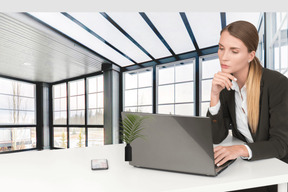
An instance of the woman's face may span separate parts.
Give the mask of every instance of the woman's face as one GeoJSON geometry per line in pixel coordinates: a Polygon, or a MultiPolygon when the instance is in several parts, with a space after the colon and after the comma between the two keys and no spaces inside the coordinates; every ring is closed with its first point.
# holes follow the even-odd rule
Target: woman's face
{"type": "Polygon", "coordinates": [[[219,43],[219,45],[218,54],[221,66],[221,71],[224,72],[236,75],[239,75],[244,73],[248,73],[249,67],[249,62],[247,61],[252,61],[255,55],[255,51],[253,51],[249,53],[247,48],[243,42],[239,39],[231,35],[230,35],[228,31],[223,31],[220,38],[219,43]]]}

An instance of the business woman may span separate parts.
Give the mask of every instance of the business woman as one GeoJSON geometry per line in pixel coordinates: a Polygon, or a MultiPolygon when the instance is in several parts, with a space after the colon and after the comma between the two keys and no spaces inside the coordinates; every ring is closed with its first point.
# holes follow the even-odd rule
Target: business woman
{"type": "MultiPolygon", "coordinates": [[[[218,144],[226,138],[229,129],[231,129],[234,136],[243,141],[243,145],[223,146],[218,146],[214,148],[215,165],[219,166],[229,160],[239,157],[252,161],[262,159],[276,157],[288,163],[288,78],[278,72],[271,70],[262,67],[259,60],[255,55],[259,40],[257,29],[251,23],[244,21],[236,21],[226,26],[221,32],[218,54],[221,67],[221,71],[215,74],[212,83],[210,107],[206,115],[211,118],[213,130],[213,139],[214,143],[218,144]]],[[[248,190],[246,191],[277,191],[277,186],[248,190]]]]}

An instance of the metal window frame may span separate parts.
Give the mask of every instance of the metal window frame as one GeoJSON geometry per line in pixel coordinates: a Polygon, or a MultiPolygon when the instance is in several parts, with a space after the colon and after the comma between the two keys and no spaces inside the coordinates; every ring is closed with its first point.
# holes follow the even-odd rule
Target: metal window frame
{"type": "Polygon", "coordinates": [[[67,129],[67,148],[70,148],[70,128],[75,127],[80,128],[84,128],[85,130],[85,147],[88,147],[88,128],[96,128],[94,129],[100,128],[104,129],[104,122],[103,125],[91,125],[93,124],[88,125],[88,95],[89,97],[87,83],[88,85],[88,78],[98,76],[103,74],[102,70],[98,72],[72,78],[63,80],[56,82],[50,84],[50,114],[50,143],[51,149],[61,149],[63,148],[55,147],[54,144],[54,127],[66,127],[67,129]],[[70,114],[69,113],[69,101],[70,97],[69,90],[69,82],[75,81],[83,79],[84,81],[84,98],[85,102],[84,117],[84,124],[70,124],[69,121],[70,114]],[[61,84],[63,83],[67,84],[66,85],[66,99],[67,103],[66,108],[67,117],[66,124],[54,124],[53,119],[53,86],[56,85],[61,84]]]}
{"type": "Polygon", "coordinates": [[[19,78],[11,77],[4,75],[0,75],[0,78],[9,79],[7,80],[23,82],[35,85],[35,96],[34,94],[35,102],[35,124],[0,124],[0,130],[4,128],[22,128],[29,127],[34,128],[35,126],[36,134],[36,147],[34,148],[32,148],[20,150],[6,151],[0,152],[0,154],[14,153],[17,152],[28,151],[40,149],[39,143],[43,142],[43,138],[41,138],[41,134],[39,134],[40,130],[39,128],[41,124],[41,120],[39,118],[40,111],[38,107],[42,99],[39,99],[39,97],[37,97],[37,93],[38,83],[33,81],[26,80],[19,78]]]}

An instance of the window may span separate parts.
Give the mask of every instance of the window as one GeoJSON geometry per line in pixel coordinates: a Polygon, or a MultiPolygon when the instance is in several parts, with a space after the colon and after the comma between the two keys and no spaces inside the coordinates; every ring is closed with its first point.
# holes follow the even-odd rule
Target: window
{"type": "Polygon", "coordinates": [[[0,143],[0,152],[20,150],[36,148],[36,117],[35,94],[35,84],[2,78],[0,78],[0,143]]]}
{"type": "Polygon", "coordinates": [[[277,12],[279,13],[270,13],[269,17],[270,19],[268,22],[271,27],[267,28],[273,32],[271,33],[266,33],[272,35],[267,37],[270,40],[267,42],[270,42],[268,51],[269,57],[269,62],[268,67],[272,69],[276,70],[288,77],[288,47],[287,49],[288,43],[288,34],[287,36],[288,24],[287,13],[281,12],[277,12]]]}
{"type": "Polygon", "coordinates": [[[206,116],[206,114],[210,105],[210,98],[211,92],[212,80],[214,76],[214,74],[221,70],[218,57],[217,54],[213,54],[205,57],[201,57],[200,60],[200,65],[201,69],[200,76],[200,113],[199,111],[200,116],[206,116]]]}
{"type": "Polygon", "coordinates": [[[66,82],[64,83],[53,85],[53,138],[54,148],[72,148],[90,146],[104,145],[104,139],[103,116],[104,112],[103,87],[103,75],[99,75],[66,82]],[[69,90],[67,95],[67,90],[69,90]]]}
{"type": "Polygon", "coordinates": [[[103,121],[104,115],[103,117],[104,107],[103,98],[104,94],[103,89],[103,76],[96,76],[98,77],[94,77],[88,78],[88,124],[94,124],[103,125],[103,121]]]}
{"type": "Polygon", "coordinates": [[[157,84],[157,113],[167,114],[188,115],[194,115],[194,59],[191,63],[191,61],[186,63],[162,65],[157,67],[157,73],[158,77],[157,84]]]}
{"type": "Polygon", "coordinates": [[[125,111],[142,112],[152,113],[152,70],[153,69],[149,68],[148,69],[137,71],[131,71],[124,73],[124,109],[125,111]]]}

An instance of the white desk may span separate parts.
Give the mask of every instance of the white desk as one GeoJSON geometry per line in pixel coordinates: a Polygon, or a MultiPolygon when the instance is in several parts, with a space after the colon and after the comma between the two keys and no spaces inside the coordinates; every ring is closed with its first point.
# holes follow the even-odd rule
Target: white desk
{"type": "MultiPolygon", "coordinates": [[[[280,188],[280,192],[287,192],[288,170],[288,165],[279,160],[275,159],[262,160],[254,162],[249,162],[239,159],[219,175],[216,177],[198,176],[194,175],[153,170],[132,167],[128,163],[124,161],[124,144],[118,145],[107,145],[103,147],[93,147],[77,149],[34,151],[0,155],[0,191],[19,192],[34,192],[38,191],[45,192],[88,192],[92,191],[99,192],[157,192],[161,191],[176,192],[198,192],[205,191],[210,192],[225,191],[256,187],[266,185],[279,184],[280,188]],[[108,158],[109,170],[104,170],[92,171],[90,165],[90,160],[99,158],[108,158]]],[[[226,144],[230,143],[231,139],[226,140],[226,144]]]]}

